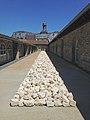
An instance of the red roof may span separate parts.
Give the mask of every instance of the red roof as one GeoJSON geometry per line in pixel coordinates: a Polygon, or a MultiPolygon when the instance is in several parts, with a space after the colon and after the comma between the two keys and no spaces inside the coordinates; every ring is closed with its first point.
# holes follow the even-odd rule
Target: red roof
{"type": "Polygon", "coordinates": [[[48,43],[48,40],[25,40],[23,41],[32,45],[48,45],[49,41],[48,43]]]}

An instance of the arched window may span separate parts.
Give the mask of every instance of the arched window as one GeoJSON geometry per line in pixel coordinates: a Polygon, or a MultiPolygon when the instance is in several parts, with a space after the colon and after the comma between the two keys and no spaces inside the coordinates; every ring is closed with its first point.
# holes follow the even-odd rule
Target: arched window
{"type": "Polygon", "coordinates": [[[4,44],[1,44],[0,47],[0,55],[2,55],[6,53],[6,48],[4,44]]]}
{"type": "Polygon", "coordinates": [[[8,50],[12,49],[12,45],[10,44],[9,43],[7,48],[10,49],[8,50]]]}

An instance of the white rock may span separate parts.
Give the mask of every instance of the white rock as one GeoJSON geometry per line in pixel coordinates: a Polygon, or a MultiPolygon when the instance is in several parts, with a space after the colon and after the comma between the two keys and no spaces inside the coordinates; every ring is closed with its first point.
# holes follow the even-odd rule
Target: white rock
{"type": "Polygon", "coordinates": [[[32,96],[34,99],[38,97],[38,94],[37,93],[33,93],[32,96]]]}
{"type": "Polygon", "coordinates": [[[44,99],[39,99],[35,101],[35,105],[40,106],[42,106],[46,104],[46,100],[44,99]]]}
{"type": "Polygon", "coordinates": [[[29,72],[29,74],[32,74],[33,73],[33,69],[31,68],[29,72]]]}
{"type": "Polygon", "coordinates": [[[25,86],[21,86],[23,85],[21,84],[18,90],[18,92],[23,91],[24,87],[25,86]]]}
{"type": "Polygon", "coordinates": [[[25,87],[24,90],[26,92],[28,92],[28,88],[25,87]]]}
{"type": "Polygon", "coordinates": [[[55,106],[58,107],[62,106],[62,103],[60,99],[58,99],[54,101],[55,106]]]}
{"type": "Polygon", "coordinates": [[[53,96],[55,96],[59,91],[60,90],[56,87],[54,87],[53,89],[52,87],[53,96]]]}
{"type": "Polygon", "coordinates": [[[59,84],[61,87],[64,83],[62,79],[59,83],[59,84]]]}
{"type": "Polygon", "coordinates": [[[12,100],[12,106],[34,106],[34,104],[37,105],[41,105],[54,106],[55,103],[55,106],[76,106],[76,102],[73,100],[73,96],[72,93],[69,93],[68,90],[64,84],[64,83],[61,77],[60,77],[58,72],[53,65],[51,61],[47,55],[44,51],[42,51],[37,58],[27,74],[25,79],[24,80],[21,84],[19,88],[14,97],[15,100],[12,100]]]}
{"type": "Polygon", "coordinates": [[[62,105],[65,107],[69,107],[71,105],[68,103],[63,101],[62,105]]]}
{"type": "Polygon", "coordinates": [[[15,96],[14,94],[14,99],[19,99],[19,95],[17,93],[15,96]]]}
{"type": "Polygon", "coordinates": [[[52,96],[52,92],[51,91],[47,91],[46,94],[46,96],[47,98],[52,96]]]}
{"type": "Polygon", "coordinates": [[[50,97],[48,97],[47,100],[50,101],[54,102],[54,98],[50,97]]]}
{"type": "Polygon", "coordinates": [[[45,98],[45,92],[43,91],[39,92],[38,93],[39,98],[43,98],[41,99],[45,98]]]}
{"type": "Polygon", "coordinates": [[[19,93],[20,98],[22,98],[24,95],[24,91],[21,90],[19,93]]]}
{"type": "Polygon", "coordinates": [[[59,89],[63,94],[67,94],[68,90],[66,88],[64,84],[60,86],[59,85],[59,89]]]}
{"type": "Polygon", "coordinates": [[[10,106],[18,106],[19,102],[19,100],[17,99],[11,99],[10,102],[10,106]]]}
{"type": "Polygon", "coordinates": [[[73,94],[72,93],[68,93],[67,95],[68,99],[72,101],[73,99],[73,94]]]}
{"type": "Polygon", "coordinates": [[[27,84],[26,81],[23,81],[22,84],[22,86],[25,86],[27,84]]]}
{"type": "Polygon", "coordinates": [[[39,92],[40,86],[35,86],[34,89],[36,92],[39,92]]]}
{"type": "Polygon", "coordinates": [[[24,95],[27,95],[28,93],[28,91],[24,91],[24,95]]]}
{"type": "Polygon", "coordinates": [[[68,99],[64,94],[62,98],[64,102],[69,103],[69,100],[68,99]]]}
{"type": "Polygon", "coordinates": [[[77,106],[76,105],[76,101],[72,100],[70,100],[70,105],[73,107],[77,106]]]}
{"type": "Polygon", "coordinates": [[[59,76],[58,75],[57,81],[60,82],[62,81],[62,78],[59,76]]]}
{"type": "Polygon", "coordinates": [[[30,88],[34,93],[34,87],[30,87],[30,88]]]}
{"type": "Polygon", "coordinates": [[[24,105],[23,101],[21,100],[20,100],[18,105],[19,107],[23,107],[24,105]]]}
{"type": "Polygon", "coordinates": [[[30,75],[27,74],[27,77],[23,80],[28,83],[30,82],[30,75]]]}
{"type": "Polygon", "coordinates": [[[57,99],[61,99],[63,95],[62,93],[59,93],[55,95],[54,98],[57,99]]]}
{"type": "Polygon", "coordinates": [[[30,107],[34,106],[34,100],[24,100],[24,105],[28,107],[30,107]]]}
{"type": "MultiPolygon", "coordinates": [[[[45,89],[45,85],[42,85],[40,87],[40,91],[44,91],[45,89]]],[[[41,84],[45,83],[43,82],[41,82],[41,84]]]]}
{"type": "Polygon", "coordinates": [[[54,106],[54,102],[50,101],[46,101],[47,106],[49,107],[53,107],[54,106]]]}
{"type": "Polygon", "coordinates": [[[29,94],[28,95],[24,95],[23,98],[25,100],[29,100],[31,97],[29,94]]]}

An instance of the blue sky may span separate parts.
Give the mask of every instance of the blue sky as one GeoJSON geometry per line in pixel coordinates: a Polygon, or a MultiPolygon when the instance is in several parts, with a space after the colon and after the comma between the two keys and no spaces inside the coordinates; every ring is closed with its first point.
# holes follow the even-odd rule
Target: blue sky
{"type": "Polygon", "coordinates": [[[5,34],[11,36],[14,31],[25,31],[36,32],[40,32],[42,28],[42,22],[45,21],[46,21],[47,25],[47,31],[50,32],[55,31],[59,31],[65,27],[82,9],[90,2],[90,0],[0,0],[0,33],[5,34]]]}

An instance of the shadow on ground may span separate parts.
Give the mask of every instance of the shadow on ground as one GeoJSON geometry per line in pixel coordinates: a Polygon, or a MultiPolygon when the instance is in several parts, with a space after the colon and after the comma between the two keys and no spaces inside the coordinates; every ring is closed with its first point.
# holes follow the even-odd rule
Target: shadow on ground
{"type": "Polygon", "coordinates": [[[72,92],[77,103],[77,106],[78,108],[85,120],[90,120],[90,76],[89,74],[85,72],[73,65],[62,59],[54,54],[47,52],[48,55],[54,65],[62,78],[63,78],[64,81],[66,86],[67,86],[68,90],[72,92]]]}

